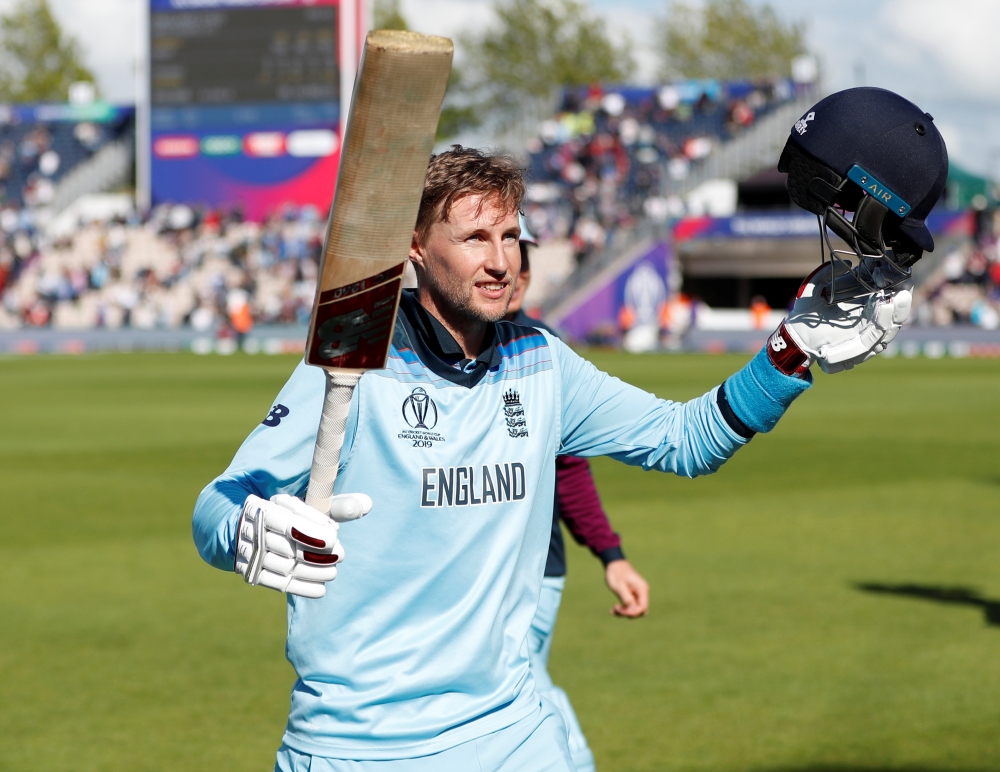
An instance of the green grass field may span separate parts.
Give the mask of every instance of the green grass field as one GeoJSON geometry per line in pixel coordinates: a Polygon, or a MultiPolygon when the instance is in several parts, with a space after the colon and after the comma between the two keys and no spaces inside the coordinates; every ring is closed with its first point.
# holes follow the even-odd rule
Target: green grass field
{"type": "MultiPolygon", "coordinates": [[[[652,614],[636,622],[612,619],[599,565],[585,551],[570,547],[570,573],[550,669],[573,700],[602,770],[709,770],[775,772],[1000,771],[1000,361],[892,359],[818,381],[770,435],[758,437],[715,476],[690,482],[597,460],[594,470],[607,508],[633,562],[652,584],[652,614]]],[[[200,488],[225,467],[243,437],[265,416],[275,393],[295,364],[294,359],[146,354],[0,360],[2,525],[0,547],[0,770],[269,770],[282,732],[293,675],[283,656],[284,599],[203,565],[190,540],[190,511],[200,488]]],[[[598,365],[662,396],[683,400],[701,393],[742,365],[742,357],[592,355],[598,365]]]]}

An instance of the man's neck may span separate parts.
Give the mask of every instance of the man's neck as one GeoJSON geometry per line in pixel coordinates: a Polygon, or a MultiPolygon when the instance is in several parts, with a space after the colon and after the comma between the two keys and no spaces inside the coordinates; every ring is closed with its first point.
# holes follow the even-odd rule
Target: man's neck
{"type": "Polygon", "coordinates": [[[488,328],[488,322],[473,319],[453,313],[448,314],[426,288],[419,288],[417,292],[417,298],[423,308],[442,324],[463,350],[464,356],[469,359],[476,359],[482,351],[488,328]]]}

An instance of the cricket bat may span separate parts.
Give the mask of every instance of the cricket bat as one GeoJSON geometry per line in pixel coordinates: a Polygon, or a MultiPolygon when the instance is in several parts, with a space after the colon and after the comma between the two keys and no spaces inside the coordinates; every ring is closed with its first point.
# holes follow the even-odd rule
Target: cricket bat
{"type": "Polygon", "coordinates": [[[407,32],[379,30],[367,34],[342,146],[334,199],[331,209],[306,347],[305,361],[326,371],[326,390],[305,503],[325,513],[329,512],[353,389],[364,372],[386,366],[402,289],[403,271],[407,260],[454,51],[450,39],[407,32]]]}

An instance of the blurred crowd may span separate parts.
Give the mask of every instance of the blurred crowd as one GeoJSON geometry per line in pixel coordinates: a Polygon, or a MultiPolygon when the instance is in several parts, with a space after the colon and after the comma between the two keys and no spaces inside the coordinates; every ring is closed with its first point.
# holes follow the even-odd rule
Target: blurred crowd
{"type": "MultiPolygon", "coordinates": [[[[78,161],[126,126],[80,122],[4,123],[0,114],[0,330],[24,327],[168,329],[189,326],[200,331],[239,338],[257,324],[305,324],[312,306],[326,217],[314,207],[287,206],[264,222],[246,221],[238,211],[199,211],[184,205],[160,205],[143,218],[134,212],[106,221],[84,223],[53,237],[39,214],[60,175],[65,173],[67,153],[78,161]]],[[[529,146],[529,188],[525,211],[531,230],[544,241],[564,240],[566,270],[606,244],[618,229],[628,229],[641,220],[661,220],[683,214],[683,203],[669,192],[722,143],[751,125],[771,108],[796,96],[790,82],[724,84],[694,81],[649,89],[586,89],[565,94],[560,112],[542,123],[529,146]]],[[[980,212],[976,238],[946,255],[917,289],[913,319],[919,324],[971,323],[989,329],[1000,329],[1000,214],[980,212]]],[[[677,320],[693,315],[677,311],[677,320]]]]}
{"type": "Polygon", "coordinates": [[[642,216],[658,221],[685,213],[680,198],[670,195],[670,183],[681,181],[719,145],[751,125],[771,108],[795,97],[795,86],[787,79],[763,82],[688,81],[651,88],[604,89],[599,86],[567,92],[556,116],[540,123],[538,136],[528,141],[530,186],[526,208],[530,228],[542,238],[570,238],[578,261],[601,248],[616,228],[628,227],[642,216]]]}
{"type": "Polygon", "coordinates": [[[946,254],[938,267],[917,289],[914,298],[917,323],[925,325],[946,326],[957,323],[969,323],[985,329],[1000,329],[1000,210],[979,212],[976,237],[972,242],[956,248],[946,254]]]}
{"type": "MultiPolygon", "coordinates": [[[[30,120],[32,115],[0,117],[0,253],[0,329],[27,326],[73,329],[99,327],[170,328],[186,326],[240,336],[255,323],[304,323],[310,313],[324,229],[323,216],[312,207],[288,207],[264,223],[247,222],[236,212],[199,212],[182,205],[158,207],[143,219],[134,214],[108,222],[84,224],[63,237],[50,238],[36,220],[38,209],[51,201],[58,179],[108,141],[130,130],[130,116],[124,113],[110,122],[30,120]]],[[[683,82],[652,88],[588,88],[567,92],[555,116],[541,123],[528,148],[530,190],[525,207],[531,229],[543,239],[568,239],[577,261],[602,248],[617,229],[628,228],[643,217],[658,220],[683,213],[679,198],[669,196],[669,182],[683,180],[717,145],[749,126],[773,106],[795,97],[791,81],[754,83],[683,82]]]]}
{"type": "Polygon", "coordinates": [[[99,327],[168,328],[190,325],[197,330],[242,336],[255,323],[305,323],[311,309],[325,224],[315,207],[288,207],[264,223],[246,222],[238,213],[198,212],[181,205],[155,208],[145,220],[136,216],[82,226],[66,238],[50,241],[31,224],[29,213],[7,209],[0,216],[0,330],[28,326],[76,329],[99,327]]]}
{"type": "Polygon", "coordinates": [[[131,135],[132,129],[131,114],[112,122],[72,121],[62,120],[44,121],[20,120],[16,112],[5,110],[0,105],[0,202],[10,206],[42,207],[52,202],[59,180],[80,163],[88,159],[108,141],[131,135]]]}
{"type": "MultiPolygon", "coordinates": [[[[0,330],[34,326],[64,329],[109,328],[168,329],[189,325],[199,331],[233,337],[243,336],[255,324],[305,324],[311,311],[326,220],[314,207],[287,207],[264,223],[246,221],[236,212],[199,211],[180,205],[157,207],[145,219],[132,215],[107,222],[84,224],[64,238],[52,240],[33,224],[31,210],[0,209],[0,330]]],[[[913,323],[938,326],[969,323],[988,329],[1000,329],[1000,213],[988,213],[989,223],[977,240],[951,250],[919,285],[914,298],[913,323]]]]}

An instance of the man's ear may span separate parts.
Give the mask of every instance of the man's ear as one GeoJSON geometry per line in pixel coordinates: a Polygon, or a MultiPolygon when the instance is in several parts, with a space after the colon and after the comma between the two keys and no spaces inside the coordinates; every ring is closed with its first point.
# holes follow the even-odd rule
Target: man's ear
{"type": "Polygon", "coordinates": [[[413,233],[409,254],[409,258],[416,268],[423,269],[425,266],[423,252],[418,233],[415,229],[413,233]]]}

